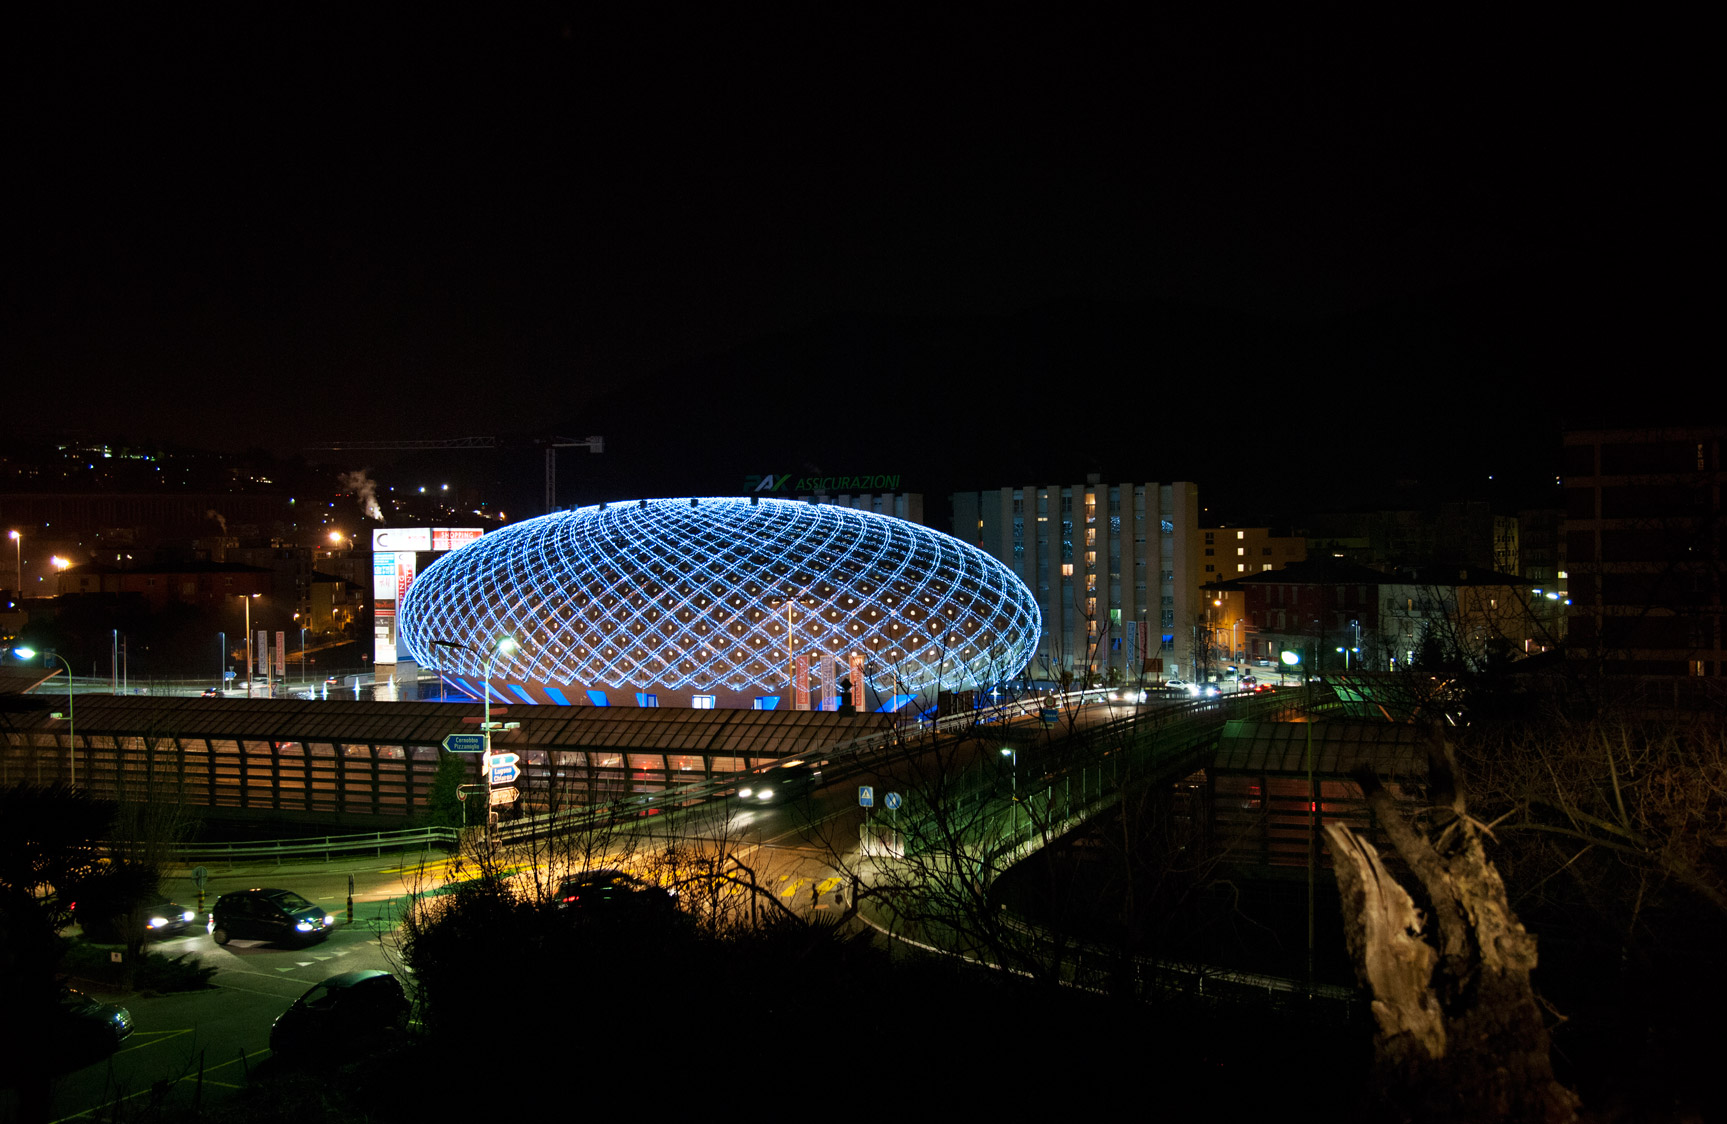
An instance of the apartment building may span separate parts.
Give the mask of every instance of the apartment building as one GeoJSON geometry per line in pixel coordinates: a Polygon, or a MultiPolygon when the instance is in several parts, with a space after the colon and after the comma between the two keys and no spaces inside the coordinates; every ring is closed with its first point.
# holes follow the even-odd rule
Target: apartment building
{"type": "Polygon", "coordinates": [[[1043,617],[1043,632],[1030,672],[1034,678],[1089,680],[1100,683],[1160,680],[1190,673],[1201,636],[1201,568],[1198,488],[1193,482],[1104,484],[1096,475],[1082,483],[1020,486],[953,495],[954,535],[1007,564],[1034,593],[1043,617]]]}

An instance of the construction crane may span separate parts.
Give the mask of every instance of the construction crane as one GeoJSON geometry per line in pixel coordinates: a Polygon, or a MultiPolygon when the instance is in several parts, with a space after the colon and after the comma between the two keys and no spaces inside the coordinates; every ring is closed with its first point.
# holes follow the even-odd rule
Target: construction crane
{"type": "Polygon", "coordinates": [[[391,451],[542,447],[545,451],[545,484],[546,510],[548,514],[556,510],[556,450],[560,448],[585,447],[595,454],[603,452],[603,437],[591,436],[584,439],[557,437],[510,439],[494,437],[474,437],[388,441],[357,441],[337,442],[309,447],[321,451],[391,451]]]}

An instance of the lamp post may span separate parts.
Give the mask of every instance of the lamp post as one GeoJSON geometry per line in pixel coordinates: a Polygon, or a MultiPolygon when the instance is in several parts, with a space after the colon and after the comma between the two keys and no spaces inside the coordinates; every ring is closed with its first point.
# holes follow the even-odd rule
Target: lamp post
{"type": "Polygon", "coordinates": [[[497,640],[487,653],[482,653],[462,642],[435,638],[429,642],[435,646],[450,648],[467,652],[482,659],[482,680],[480,686],[482,698],[482,731],[485,743],[482,760],[489,762],[490,754],[490,740],[492,725],[490,719],[490,677],[492,669],[498,656],[514,650],[518,645],[511,637],[505,636],[497,640]]]}
{"type": "MultiPolygon", "coordinates": [[[[64,657],[54,652],[43,652],[43,657],[59,660],[66,669],[68,677],[68,699],[67,716],[70,746],[70,761],[69,774],[71,787],[76,788],[76,747],[74,694],[72,681],[73,673],[69,663],[64,657]]],[[[36,650],[26,647],[19,647],[13,650],[18,657],[26,660],[34,658],[37,654],[36,650]]]]}
{"type": "Polygon", "coordinates": [[[302,687],[306,684],[308,680],[306,669],[306,637],[308,630],[305,626],[299,629],[300,635],[300,669],[302,673],[302,687]]]}
{"type": "Polygon", "coordinates": [[[219,631],[219,669],[217,686],[219,691],[226,692],[226,665],[227,655],[226,648],[225,631],[219,631]]]}
{"type": "Polygon", "coordinates": [[[1019,803],[1017,793],[1017,747],[1010,746],[1000,749],[1001,756],[1010,758],[1011,766],[1012,831],[1017,838],[1017,824],[1019,803]]]}
{"type": "Polygon", "coordinates": [[[9,531],[9,537],[14,541],[16,557],[18,592],[22,599],[24,580],[22,566],[21,546],[23,535],[16,529],[9,531]]]}
{"type": "Polygon", "coordinates": [[[1312,738],[1311,680],[1309,674],[1306,652],[1299,653],[1286,648],[1281,656],[1285,665],[1301,667],[1303,679],[1306,736],[1305,757],[1309,803],[1308,815],[1307,894],[1307,981],[1311,989],[1314,973],[1316,894],[1316,859],[1317,805],[1314,777],[1312,738]]]}

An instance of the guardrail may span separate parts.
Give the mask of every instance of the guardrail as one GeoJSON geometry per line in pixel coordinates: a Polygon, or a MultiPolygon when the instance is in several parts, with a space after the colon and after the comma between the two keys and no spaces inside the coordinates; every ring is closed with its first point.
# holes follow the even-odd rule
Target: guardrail
{"type": "Polygon", "coordinates": [[[278,866],[289,857],[303,859],[321,855],[325,861],[370,852],[381,856],[384,852],[416,849],[423,852],[438,847],[455,847],[459,838],[459,830],[445,827],[428,827],[389,832],[228,843],[216,842],[201,842],[173,845],[165,849],[170,858],[181,863],[195,860],[226,861],[231,866],[237,863],[275,859],[278,866]]]}

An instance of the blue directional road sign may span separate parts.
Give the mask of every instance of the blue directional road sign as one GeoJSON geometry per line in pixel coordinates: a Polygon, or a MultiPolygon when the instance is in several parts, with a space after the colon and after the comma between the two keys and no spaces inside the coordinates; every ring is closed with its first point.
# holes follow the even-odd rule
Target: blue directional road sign
{"type": "Polygon", "coordinates": [[[512,784],[520,775],[520,771],[516,765],[512,764],[494,765],[490,771],[490,783],[495,786],[512,784]]]}
{"type": "Polygon", "coordinates": [[[874,791],[873,786],[859,786],[859,804],[863,807],[873,807],[874,803],[874,791]]]}
{"type": "Polygon", "coordinates": [[[484,734],[455,733],[446,736],[441,743],[445,750],[454,753],[481,753],[485,751],[487,740],[484,734]]]}

